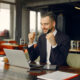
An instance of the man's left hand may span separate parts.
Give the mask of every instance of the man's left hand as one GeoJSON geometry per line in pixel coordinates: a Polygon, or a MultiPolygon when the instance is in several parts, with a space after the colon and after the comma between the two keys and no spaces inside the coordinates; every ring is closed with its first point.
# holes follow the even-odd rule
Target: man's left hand
{"type": "Polygon", "coordinates": [[[52,32],[50,33],[49,33],[46,35],[46,39],[50,42],[52,46],[55,46],[57,44],[55,38],[55,37],[52,32]]]}

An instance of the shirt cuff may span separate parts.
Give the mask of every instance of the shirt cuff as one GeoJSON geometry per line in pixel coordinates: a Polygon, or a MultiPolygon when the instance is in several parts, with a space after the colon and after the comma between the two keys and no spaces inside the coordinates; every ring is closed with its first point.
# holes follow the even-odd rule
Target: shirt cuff
{"type": "Polygon", "coordinates": [[[32,44],[27,46],[29,47],[27,48],[29,48],[34,45],[32,44]]]}
{"type": "Polygon", "coordinates": [[[56,48],[57,47],[57,43],[54,47],[53,45],[52,48],[56,48]]]}
{"type": "Polygon", "coordinates": [[[29,45],[28,44],[28,48],[32,47],[34,44],[37,44],[37,42],[33,42],[33,44],[29,45]]]}

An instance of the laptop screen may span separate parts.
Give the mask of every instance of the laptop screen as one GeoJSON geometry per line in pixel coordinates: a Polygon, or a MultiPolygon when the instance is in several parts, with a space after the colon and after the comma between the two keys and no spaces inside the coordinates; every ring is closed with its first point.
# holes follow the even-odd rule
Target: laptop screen
{"type": "Polygon", "coordinates": [[[25,53],[21,50],[16,50],[8,49],[4,49],[4,51],[6,55],[7,59],[8,58],[10,66],[11,65],[18,66],[26,68],[30,68],[29,65],[29,64],[26,58],[25,53]]]}

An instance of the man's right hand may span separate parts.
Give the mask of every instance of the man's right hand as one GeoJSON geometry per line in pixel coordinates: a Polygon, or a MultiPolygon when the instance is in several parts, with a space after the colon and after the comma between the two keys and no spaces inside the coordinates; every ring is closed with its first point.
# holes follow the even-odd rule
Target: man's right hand
{"type": "Polygon", "coordinates": [[[35,32],[30,33],[28,35],[29,43],[30,45],[33,44],[35,37],[35,32]]]}

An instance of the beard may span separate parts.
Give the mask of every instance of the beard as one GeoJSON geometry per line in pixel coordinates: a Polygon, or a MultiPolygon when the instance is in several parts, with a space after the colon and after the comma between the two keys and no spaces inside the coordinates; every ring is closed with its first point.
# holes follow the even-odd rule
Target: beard
{"type": "Polygon", "coordinates": [[[52,31],[53,29],[53,27],[49,28],[43,28],[43,33],[48,33],[52,31]]]}

